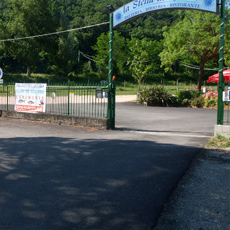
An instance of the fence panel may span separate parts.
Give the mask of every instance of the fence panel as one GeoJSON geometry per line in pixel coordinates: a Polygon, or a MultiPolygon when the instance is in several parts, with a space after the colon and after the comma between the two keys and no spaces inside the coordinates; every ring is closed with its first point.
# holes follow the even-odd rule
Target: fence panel
{"type": "Polygon", "coordinates": [[[224,122],[223,120],[224,125],[230,125],[230,102],[225,102],[224,111],[224,122]]]}
{"type": "MultiPolygon", "coordinates": [[[[226,125],[230,125],[230,102],[228,101],[229,99],[229,94],[228,97],[225,101],[224,104],[224,117],[223,124],[226,125]]],[[[229,91],[227,90],[230,89],[230,83],[226,83],[225,86],[225,91],[229,91]]]]}
{"type": "MultiPolygon", "coordinates": [[[[52,114],[69,115],[85,117],[106,118],[107,116],[108,96],[108,87],[99,85],[98,86],[94,85],[93,86],[83,85],[64,86],[62,85],[54,85],[50,86],[47,86],[46,99],[46,114],[52,114]]],[[[15,100],[15,85],[0,85],[0,109],[5,110],[14,110],[15,100]]]]}
{"type": "Polygon", "coordinates": [[[15,86],[13,85],[0,85],[0,109],[5,110],[14,110],[15,100],[15,86]]]}

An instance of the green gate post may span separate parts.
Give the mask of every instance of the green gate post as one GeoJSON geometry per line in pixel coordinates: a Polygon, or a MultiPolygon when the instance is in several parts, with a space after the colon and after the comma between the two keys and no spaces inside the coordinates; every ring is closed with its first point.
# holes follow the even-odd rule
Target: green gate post
{"type": "Polygon", "coordinates": [[[68,117],[70,114],[70,82],[68,79],[68,100],[67,113],[68,117]]]}
{"type": "Polygon", "coordinates": [[[218,106],[217,121],[217,125],[223,125],[224,115],[224,107],[223,96],[223,92],[225,89],[225,80],[223,76],[224,60],[224,46],[225,40],[224,42],[225,24],[225,0],[222,0],[221,3],[221,15],[220,36],[220,41],[219,60],[219,74],[218,93],[218,106]]]}
{"type": "Polygon", "coordinates": [[[109,35],[109,76],[108,95],[108,107],[107,116],[109,120],[110,118],[110,127],[111,129],[115,129],[115,85],[113,79],[113,13],[114,9],[112,5],[109,5],[108,7],[110,12],[110,16],[109,35]]]}
{"type": "Polygon", "coordinates": [[[8,111],[9,109],[8,105],[9,107],[9,85],[7,83],[7,106],[6,110],[8,111]]]}

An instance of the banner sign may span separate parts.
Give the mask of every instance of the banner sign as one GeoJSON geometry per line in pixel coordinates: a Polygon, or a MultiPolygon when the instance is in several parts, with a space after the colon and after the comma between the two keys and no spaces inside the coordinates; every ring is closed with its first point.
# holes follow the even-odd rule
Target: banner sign
{"type": "Polygon", "coordinates": [[[33,84],[21,83],[16,83],[15,86],[15,111],[19,112],[34,113],[43,113],[45,112],[46,102],[46,84],[39,84],[31,83],[33,84]]]}
{"type": "Polygon", "coordinates": [[[217,0],[135,0],[114,11],[113,16],[113,27],[117,27],[133,19],[152,12],[155,11],[163,10],[184,9],[199,10],[206,11],[214,13],[218,13],[217,0]]]}

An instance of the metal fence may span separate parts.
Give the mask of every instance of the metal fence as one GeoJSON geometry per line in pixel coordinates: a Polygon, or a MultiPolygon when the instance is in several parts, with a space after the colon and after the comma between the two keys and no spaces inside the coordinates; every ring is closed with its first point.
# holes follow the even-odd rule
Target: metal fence
{"type": "MultiPolygon", "coordinates": [[[[61,85],[48,85],[46,92],[46,113],[49,114],[71,115],[75,116],[88,117],[103,118],[107,117],[108,95],[108,87],[104,85],[85,85],[69,85],[65,86],[61,85]]],[[[0,110],[14,110],[15,100],[15,85],[0,85],[0,110]]]]}
{"type": "Polygon", "coordinates": [[[230,125],[230,104],[228,101],[226,104],[225,102],[224,109],[224,119],[223,124],[226,125],[230,125]]]}
{"type": "MultiPolygon", "coordinates": [[[[226,125],[230,125],[230,103],[229,98],[230,100],[230,95],[228,94],[227,93],[227,98],[224,103],[224,117],[223,124],[226,125]]],[[[225,90],[226,92],[230,90],[230,83],[228,83],[227,85],[226,83],[225,90]]]]}

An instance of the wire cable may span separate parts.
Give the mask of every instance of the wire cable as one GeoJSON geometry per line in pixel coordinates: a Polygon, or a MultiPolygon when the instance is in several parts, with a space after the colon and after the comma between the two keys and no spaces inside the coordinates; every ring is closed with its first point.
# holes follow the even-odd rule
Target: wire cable
{"type": "Polygon", "coordinates": [[[173,19],[174,18],[178,16],[178,13],[173,16],[165,20],[162,20],[156,19],[150,15],[148,15],[148,18],[150,18],[154,20],[155,21],[162,22],[166,22],[173,19]]]}
{"type": "Polygon", "coordinates": [[[95,60],[94,60],[92,56],[85,54],[82,52],[79,53],[87,59],[94,62],[98,62],[95,60]]]}
{"type": "MultiPolygon", "coordinates": [[[[199,70],[200,68],[200,67],[195,65],[182,62],[180,62],[182,66],[184,66],[188,68],[195,69],[199,70]]],[[[214,71],[218,71],[218,69],[216,69],[204,68],[204,70],[214,71]]]]}
{"type": "Polygon", "coordinates": [[[13,41],[24,40],[34,38],[49,36],[65,33],[74,31],[79,30],[95,27],[107,24],[109,24],[109,22],[106,22],[102,23],[86,26],[83,27],[70,29],[62,31],[54,32],[45,34],[30,36],[26,37],[16,38],[8,39],[0,40],[0,42],[4,42],[13,41]]]}
{"type": "Polygon", "coordinates": [[[143,16],[140,20],[135,26],[130,29],[125,30],[119,29],[117,28],[118,31],[123,32],[128,32],[134,29],[138,26],[139,26],[142,21],[143,21],[146,16],[147,15],[143,16]]]}

